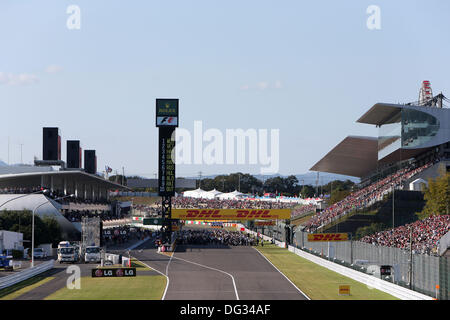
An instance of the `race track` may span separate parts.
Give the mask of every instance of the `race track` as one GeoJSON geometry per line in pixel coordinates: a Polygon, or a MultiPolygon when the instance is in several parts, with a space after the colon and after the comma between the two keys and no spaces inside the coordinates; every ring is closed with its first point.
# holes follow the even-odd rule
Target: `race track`
{"type": "Polygon", "coordinates": [[[165,296],[165,300],[295,300],[305,300],[308,299],[255,249],[249,246],[223,246],[219,247],[215,246],[185,245],[178,246],[172,258],[157,252],[150,243],[146,243],[131,252],[133,256],[169,277],[169,285],[165,296]]]}

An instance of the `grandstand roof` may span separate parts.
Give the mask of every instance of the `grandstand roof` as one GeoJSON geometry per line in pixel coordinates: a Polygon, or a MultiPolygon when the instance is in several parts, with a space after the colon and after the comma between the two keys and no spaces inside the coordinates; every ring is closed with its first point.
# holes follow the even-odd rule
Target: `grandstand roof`
{"type": "Polygon", "coordinates": [[[361,178],[377,168],[378,139],[375,137],[348,136],[336,146],[310,169],[312,171],[326,172],[347,175],[361,178]]]}
{"type": "Polygon", "coordinates": [[[401,109],[410,109],[429,113],[435,116],[441,121],[448,122],[450,115],[450,109],[446,108],[441,108],[426,106],[408,105],[400,104],[380,103],[376,103],[363,115],[356,121],[359,123],[370,124],[379,126],[383,124],[388,124],[393,122],[389,120],[396,121],[393,116],[397,113],[401,111],[401,109]]]}
{"type": "Polygon", "coordinates": [[[375,125],[388,124],[388,120],[393,118],[394,115],[402,109],[404,105],[393,104],[383,103],[377,103],[369,109],[366,113],[357,120],[357,122],[362,123],[375,125]]]}
{"type": "Polygon", "coordinates": [[[101,177],[81,171],[45,171],[41,172],[28,172],[20,173],[0,174],[0,187],[33,187],[41,185],[41,176],[51,176],[59,178],[65,178],[70,181],[74,181],[78,183],[94,184],[107,189],[129,190],[129,188],[125,186],[106,180],[101,177]]]}

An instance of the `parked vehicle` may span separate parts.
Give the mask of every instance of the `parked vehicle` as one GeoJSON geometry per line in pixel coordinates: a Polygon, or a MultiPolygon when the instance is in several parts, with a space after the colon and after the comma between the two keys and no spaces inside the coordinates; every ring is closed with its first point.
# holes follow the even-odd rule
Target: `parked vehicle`
{"type": "Polygon", "coordinates": [[[97,263],[101,262],[101,251],[100,247],[96,246],[88,246],[85,248],[84,259],[85,263],[93,262],[97,262],[97,263]]]}
{"type": "Polygon", "coordinates": [[[40,258],[42,259],[47,257],[47,255],[43,249],[44,248],[34,248],[34,254],[33,252],[34,258],[38,259],[40,258]]]}
{"type": "Polygon", "coordinates": [[[58,261],[59,263],[66,262],[70,262],[75,263],[73,262],[78,262],[79,258],[79,250],[74,246],[67,241],[63,241],[58,244],[57,255],[58,253],[58,261]]]}
{"type": "Polygon", "coordinates": [[[4,268],[5,271],[8,271],[13,269],[12,262],[12,256],[2,255],[0,255],[0,268],[4,268]]]}

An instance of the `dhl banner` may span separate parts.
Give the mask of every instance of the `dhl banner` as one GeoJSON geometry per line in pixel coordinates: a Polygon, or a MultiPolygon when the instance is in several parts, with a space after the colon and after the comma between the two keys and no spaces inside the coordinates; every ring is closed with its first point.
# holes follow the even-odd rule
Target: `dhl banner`
{"type": "Polygon", "coordinates": [[[291,209],[172,209],[172,219],[195,220],[252,220],[257,219],[262,220],[290,219],[291,213],[291,209]]]}
{"type": "Polygon", "coordinates": [[[322,241],[326,242],[331,241],[347,241],[348,239],[348,234],[346,233],[319,233],[315,234],[308,234],[308,241],[311,242],[318,242],[322,241]]]}
{"type": "Polygon", "coordinates": [[[275,225],[275,221],[271,220],[267,221],[255,221],[254,224],[256,226],[273,226],[275,225]]]}
{"type": "Polygon", "coordinates": [[[339,288],[339,295],[350,295],[350,286],[348,285],[340,285],[339,288]]]}

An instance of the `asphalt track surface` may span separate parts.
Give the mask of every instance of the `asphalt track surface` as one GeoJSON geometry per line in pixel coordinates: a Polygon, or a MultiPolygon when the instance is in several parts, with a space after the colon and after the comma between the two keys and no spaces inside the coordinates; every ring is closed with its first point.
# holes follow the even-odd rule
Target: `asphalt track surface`
{"type": "MultiPolygon", "coordinates": [[[[172,257],[157,252],[153,239],[131,251],[131,256],[143,262],[156,271],[145,271],[144,274],[163,274],[168,276],[169,282],[164,298],[166,300],[307,300],[306,296],[289,281],[254,248],[250,246],[217,246],[189,245],[177,246],[176,251],[172,257]]],[[[52,280],[18,297],[17,300],[41,300],[58,290],[66,286],[68,276],[66,272],[68,265],[55,263],[55,268],[49,271],[44,275],[55,277],[52,280]]],[[[88,264],[78,264],[81,269],[81,276],[90,276],[91,270],[96,265],[88,264]]],[[[108,251],[108,252],[127,255],[125,250],[108,251]]]]}
{"type": "Polygon", "coordinates": [[[308,299],[292,284],[253,247],[247,246],[237,246],[233,247],[225,246],[218,247],[214,246],[188,245],[178,246],[172,258],[157,252],[150,241],[132,251],[131,255],[156,270],[168,276],[169,284],[164,300],[304,300],[308,299]]]}

